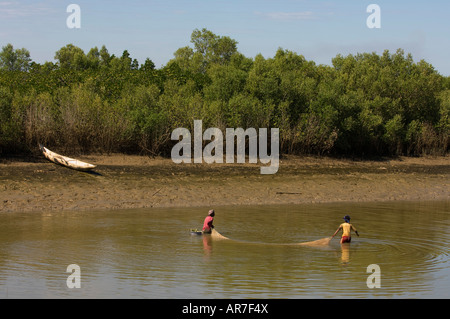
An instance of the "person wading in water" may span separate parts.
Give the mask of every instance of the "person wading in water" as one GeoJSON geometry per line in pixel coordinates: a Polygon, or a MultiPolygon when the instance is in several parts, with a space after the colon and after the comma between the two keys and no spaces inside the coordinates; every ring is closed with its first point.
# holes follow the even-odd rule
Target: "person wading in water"
{"type": "Polygon", "coordinates": [[[213,228],[214,228],[213,223],[214,218],[215,214],[214,210],[210,210],[208,213],[208,215],[205,219],[204,221],[203,230],[202,228],[203,233],[209,234],[211,233],[213,228]]]}
{"type": "Polygon", "coordinates": [[[341,229],[342,231],[342,235],[340,243],[350,243],[351,241],[351,231],[353,230],[359,238],[359,235],[355,227],[351,224],[350,223],[350,217],[351,216],[347,215],[343,218],[345,222],[341,224],[331,238],[332,239],[341,229]]]}

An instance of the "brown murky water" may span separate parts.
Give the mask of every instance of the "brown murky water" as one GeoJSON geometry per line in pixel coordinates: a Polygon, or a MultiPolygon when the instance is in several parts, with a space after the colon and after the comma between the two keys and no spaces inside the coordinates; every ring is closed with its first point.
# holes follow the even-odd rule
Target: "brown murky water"
{"type": "Polygon", "coordinates": [[[24,213],[0,214],[0,298],[332,298],[336,297],[383,298],[450,298],[450,202],[384,203],[230,207],[216,208],[215,229],[232,240],[215,241],[206,236],[192,236],[189,228],[200,228],[208,208],[129,210],[102,212],[24,213]],[[341,246],[337,237],[329,245],[317,247],[283,245],[311,241],[331,236],[346,214],[350,215],[361,236],[352,238],[352,244],[341,246]],[[65,271],[71,263],[80,266],[80,288],[68,289],[67,280],[71,274],[65,271]],[[367,267],[373,264],[379,265],[380,288],[369,288],[367,267]]]}

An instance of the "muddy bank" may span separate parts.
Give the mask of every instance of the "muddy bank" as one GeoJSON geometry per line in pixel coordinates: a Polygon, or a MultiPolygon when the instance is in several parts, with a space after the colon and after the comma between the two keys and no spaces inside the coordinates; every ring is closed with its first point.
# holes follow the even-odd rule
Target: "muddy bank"
{"type": "Polygon", "coordinates": [[[269,204],[289,204],[312,203],[408,200],[448,200],[450,196],[450,157],[424,158],[403,158],[379,161],[358,161],[303,157],[289,157],[282,159],[278,173],[273,175],[260,175],[260,164],[175,164],[169,159],[155,159],[137,156],[112,155],[108,156],[85,156],[79,159],[98,165],[94,173],[83,173],[52,164],[44,159],[32,162],[6,161],[0,162],[0,212],[88,210],[163,207],[178,207],[269,204]]]}

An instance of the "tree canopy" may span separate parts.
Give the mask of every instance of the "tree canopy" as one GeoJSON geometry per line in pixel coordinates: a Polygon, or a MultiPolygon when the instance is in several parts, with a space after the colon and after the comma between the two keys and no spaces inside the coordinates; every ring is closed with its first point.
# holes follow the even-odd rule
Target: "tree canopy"
{"type": "Polygon", "coordinates": [[[266,58],[259,54],[250,59],[238,51],[236,41],[226,36],[219,36],[206,29],[195,29],[191,36],[191,46],[180,48],[166,65],[157,69],[149,57],[141,64],[126,50],[119,56],[111,55],[105,46],[92,48],[87,53],[73,44],[66,45],[55,53],[55,62],[37,63],[32,61],[28,49],[16,49],[10,44],[3,47],[0,53],[0,154],[29,152],[36,149],[37,142],[71,151],[124,152],[169,155],[174,142],[170,140],[170,132],[177,127],[192,128],[194,119],[202,119],[205,126],[223,129],[230,127],[280,127],[281,152],[291,154],[328,154],[351,156],[447,154],[450,131],[450,79],[439,74],[432,65],[423,60],[416,62],[400,48],[394,54],[386,50],[383,54],[369,53],[334,57],[330,66],[317,64],[298,53],[279,48],[273,58],[266,58]]]}
{"type": "Polygon", "coordinates": [[[0,69],[11,71],[28,71],[30,67],[31,58],[30,57],[30,52],[24,48],[20,49],[14,49],[12,44],[8,44],[3,47],[0,53],[0,69]]]}

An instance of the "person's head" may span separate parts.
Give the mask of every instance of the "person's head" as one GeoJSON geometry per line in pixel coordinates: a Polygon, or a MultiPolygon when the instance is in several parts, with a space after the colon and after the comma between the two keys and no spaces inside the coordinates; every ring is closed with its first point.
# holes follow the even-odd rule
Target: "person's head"
{"type": "Polygon", "coordinates": [[[213,209],[211,210],[209,210],[208,215],[209,216],[214,217],[215,215],[215,213],[213,209]]]}
{"type": "Polygon", "coordinates": [[[348,215],[344,216],[343,218],[346,223],[350,223],[350,216],[348,215]]]}

